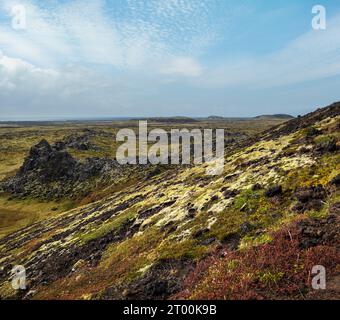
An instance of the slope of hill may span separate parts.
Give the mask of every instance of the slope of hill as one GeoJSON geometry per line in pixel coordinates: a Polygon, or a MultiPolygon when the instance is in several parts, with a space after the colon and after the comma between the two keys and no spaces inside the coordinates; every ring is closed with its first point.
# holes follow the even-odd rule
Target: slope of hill
{"type": "Polygon", "coordinates": [[[293,116],[286,114],[274,114],[272,115],[260,115],[253,118],[256,119],[284,119],[289,120],[294,118],[293,116]]]}
{"type": "MultiPolygon", "coordinates": [[[[339,174],[340,102],[300,118],[289,121],[228,149],[223,176],[205,176],[205,165],[172,169],[149,177],[97,201],[37,222],[0,239],[0,297],[5,298],[36,299],[137,299],[200,298],[232,299],[263,298],[283,298],[302,299],[316,297],[310,283],[311,266],[325,265],[331,285],[336,283],[340,262],[339,217],[340,209],[339,174]],[[12,267],[19,264],[25,266],[27,274],[27,291],[13,291],[9,279],[12,267]]],[[[325,293],[336,298],[338,288],[334,285],[325,293]]]]}

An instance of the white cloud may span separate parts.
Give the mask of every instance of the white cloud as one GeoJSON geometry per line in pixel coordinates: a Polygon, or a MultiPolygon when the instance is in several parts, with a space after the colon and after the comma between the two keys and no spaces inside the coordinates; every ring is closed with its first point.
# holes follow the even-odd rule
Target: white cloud
{"type": "MultiPolygon", "coordinates": [[[[0,110],[2,114],[40,114],[44,112],[51,115],[70,114],[136,115],[139,109],[150,106],[156,110],[167,105],[179,106],[180,112],[187,106],[206,103],[210,104],[215,94],[221,96],[228,90],[240,100],[244,99],[243,92],[249,88],[259,90],[317,80],[340,74],[340,15],[328,21],[328,29],[324,31],[311,31],[293,41],[277,52],[263,56],[215,63],[216,67],[208,67],[202,62],[201,55],[212,44],[218,37],[216,27],[222,22],[211,19],[211,12],[219,1],[207,0],[125,0],[126,6],[109,10],[104,0],[92,1],[75,0],[68,2],[28,0],[14,1],[7,0],[3,3],[8,13],[14,3],[23,3],[27,10],[27,29],[21,31],[13,30],[10,25],[0,22],[0,68],[0,110]]],[[[216,103],[222,107],[228,99],[224,98],[216,103]]],[[[224,19],[230,19],[232,12],[224,19]]]]}
{"type": "Polygon", "coordinates": [[[42,66],[55,66],[66,61],[70,63],[105,64],[120,68],[128,67],[146,67],[167,60],[171,57],[184,53],[189,56],[208,44],[208,39],[213,39],[214,30],[209,23],[209,8],[215,7],[215,1],[204,0],[199,2],[192,0],[156,0],[126,1],[126,7],[120,8],[113,3],[113,8],[109,9],[104,0],[86,2],[78,0],[61,4],[53,1],[46,3],[35,0],[28,0],[14,1],[8,0],[2,5],[9,15],[13,6],[18,3],[23,4],[26,9],[27,30],[21,31],[13,30],[10,25],[0,26],[0,46],[7,55],[18,57],[42,66]],[[206,39],[199,42],[199,38],[206,39]]]}
{"type": "Polygon", "coordinates": [[[197,61],[192,58],[188,57],[177,57],[172,59],[171,59],[167,65],[161,68],[160,73],[162,74],[169,75],[173,75],[189,77],[197,77],[201,75],[202,73],[202,69],[201,65],[197,61]]]}
{"type": "Polygon", "coordinates": [[[340,39],[339,35],[340,25],[340,14],[327,22],[327,30],[323,31],[312,30],[289,43],[282,49],[274,53],[264,56],[242,59],[235,61],[222,63],[217,68],[208,70],[195,84],[202,86],[215,87],[231,86],[230,87],[244,86],[265,87],[272,87],[290,85],[310,81],[319,80],[338,75],[340,75],[340,39]]]}
{"type": "Polygon", "coordinates": [[[32,94],[37,92],[38,88],[42,89],[47,87],[53,84],[54,80],[59,77],[59,73],[50,69],[44,69],[38,68],[31,64],[27,62],[20,59],[11,58],[4,55],[0,53],[0,80],[1,78],[0,87],[2,90],[2,94],[6,94],[6,88],[11,91],[16,90],[21,88],[27,91],[32,90],[32,94]]]}
{"type": "Polygon", "coordinates": [[[100,86],[101,82],[99,81],[94,86],[91,80],[99,80],[90,77],[94,76],[79,68],[70,68],[57,71],[58,70],[40,68],[20,59],[12,58],[1,54],[0,59],[0,97],[3,101],[20,100],[24,102],[26,106],[36,102],[41,106],[45,103],[51,103],[48,100],[54,99],[56,102],[68,96],[74,95],[75,96],[84,93],[90,92],[90,88],[92,87],[91,93],[100,86]]]}
{"type": "Polygon", "coordinates": [[[101,70],[72,65],[58,69],[42,68],[36,66],[21,59],[13,58],[0,54],[0,121],[7,115],[14,115],[18,118],[28,118],[35,114],[41,117],[45,115],[49,118],[73,117],[76,113],[77,117],[90,117],[126,114],[132,115],[136,112],[135,108],[138,104],[142,111],[143,106],[139,103],[148,96],[154,94],[154,89],[157,85],[157,81],[153,78],[144,74],[124,72],[115,75],[106,73],[101,70]]]}

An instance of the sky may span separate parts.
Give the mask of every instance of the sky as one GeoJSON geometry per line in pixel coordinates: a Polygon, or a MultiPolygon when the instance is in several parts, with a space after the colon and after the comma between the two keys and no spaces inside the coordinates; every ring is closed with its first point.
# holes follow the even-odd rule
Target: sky
{"type": "Polygon", "coordinates": [[[280,113],[299,115],[340,100],[340,1],[336,0],[156,0],[20,0],[0,0],[0,120],[82,119],[86,118],[158,116],[186,116],[197,117],[215,115],[230,117],[280,113]],[[312,9],[317,4],[326,8],[326,30],[316,30],[312,28],[312,9]]]}

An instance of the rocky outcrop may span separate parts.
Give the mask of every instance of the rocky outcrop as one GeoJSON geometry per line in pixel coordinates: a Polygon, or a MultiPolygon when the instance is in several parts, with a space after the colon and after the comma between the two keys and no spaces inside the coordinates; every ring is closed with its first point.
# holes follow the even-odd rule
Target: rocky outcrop
{"type": "Polygon", "coordinates": [[[188,272],[192,270],[195,262],[185,259],[178,260],[172,259],[164,259],[151,266],[149,270],[140,278],[127,285],[124,285],[120,287],[110,287],[99,297],[100,299],[109,300],[113,299],[118,300],[122,299],[127,300],[162,300],[170,297],[182,289],[183,281],[188,272]]]}
{"type": "Polygon", "coordinates": [[[94,132],[96,131],[86,129],[83,134],[73,134],[66,137],[64,139],[61,143],[62,144],[64,148],[69,148],[81,151],[93,150],[96,151],[100,149],[97,145],[92,142],[91,138],[99,133],[94,132]]]}
{"type": "Polygon", "coordinates": [[[298,188],[295,192],[295,196],[299,202],[294,206],[294,210],[298,212],[304,212],[310,210],[319,210],[323,207],[324,203],[325,202],[323,202],[327,195],[326,190],[320,185],[316,186],[312,186],[310,187],[298,188]]]}
{"type": "Polygon", "coordinates": [[[265,196],[270,198],[271,197],[277,196],[282,194],[283,190],[282,191],[282,186],[280,185],[272,185],[274,186],[270,186],[265,192],[265,196]]]}
{"type": "Polygon", "coordinates": [[[32,147],[27,158],[25,160],[16,177],[22,182],[23,179],[27,180],[31,178],[34,180],[38,179],[43,182],[71,179],[74,175],[77,162],[68,152],[54,148],[45,140],[42,140],[36,145],[32,147]]]}
{"type": "Polygon", "coordinates": [[[91,178],[97,177],[104,180],[113,170],[117,169],[118,164],[113,160],[98,158],[88,158],[82,162],[76,160],[71,154],[64,150],[60,142],[54,145],[50,145],[46,140],[42,140],[36,145],[32,147],[22,166],[15,176],[2,184],[3,190],[16,196],[30,196],[50,198],[58,198],[69,195],[76,189],[81,192],[88,191],[84,183],[91,178]]]}
{"type": "Polygon", "coordinates": [[[339,212],[333,214],[331,213],[328,217],[321,219],[306,219],[302,221],[298,224],[300,233],[300,246],[303,248],[310,248],[318,245],[322,245],[339,244],[340,239],[339,228],[340,219],[339,216],[339,212]]]}

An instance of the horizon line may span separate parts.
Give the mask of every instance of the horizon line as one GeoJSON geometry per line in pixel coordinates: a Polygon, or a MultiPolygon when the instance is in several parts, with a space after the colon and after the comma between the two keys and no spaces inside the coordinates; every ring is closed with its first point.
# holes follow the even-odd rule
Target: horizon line
{"type": "Polygon", "coordinates": [[[74,122],[85,121],[106,121],[119,120],[123,121],[136,120],[163,119],[167,119],[199,120],[204,119],[217,120],[240,119],[254,119],[260,117],[266,117],[285,116],[295,118],[297,117],[291,114],[283,114],[261,114],[253,116],[222,116],[218,115],[198,116],[117,116],[83,117],[45,117],[47,118],[37,116],[31,118],[27,117],[8,117],[8,119],[0,119],[0,123],[21,122],[69,122],[76,121],[74,122]]]}

